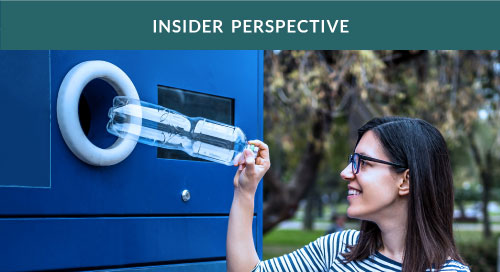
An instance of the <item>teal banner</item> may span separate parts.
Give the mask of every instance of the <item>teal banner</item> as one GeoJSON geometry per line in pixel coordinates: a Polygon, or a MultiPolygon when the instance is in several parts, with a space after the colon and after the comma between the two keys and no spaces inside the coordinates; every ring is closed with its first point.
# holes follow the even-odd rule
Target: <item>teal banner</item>
{"type": "Polygon", "coordinates": [[[0,1],[0,49],[496,49],[500,48],[498,14],[500,10],[500,2],[489,1],[485,2],[451,1],[434,2],[386,1],[357,1],[351,2],[331,1],[269,1],[248,2],[244,1],[189,1],[185,2],[165,1],[140,2],[132,1],[86,2],[0,1]]]}

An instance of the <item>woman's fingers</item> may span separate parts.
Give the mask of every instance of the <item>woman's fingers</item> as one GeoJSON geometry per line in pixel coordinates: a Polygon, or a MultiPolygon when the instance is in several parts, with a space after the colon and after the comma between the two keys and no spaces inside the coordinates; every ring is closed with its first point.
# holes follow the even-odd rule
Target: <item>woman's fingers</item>
{"type": "Polygon", "coordinates": [[[244,150],[245,164],[246,167],[248,172],[252,173],[256,170],[254,170],[255,166],[255,160],[253,157],[253,153],[249,150],[244,150]]]}
{"type": "Polygon", "coordinates": [[[266,170],[270,168],[271,163],[270,162],[269,149],[268,145],[263,142],[259,140],[252,140],[247,143],[252,144],[258,147],[259,149],[258,155],[255,161],[257,166],[258,165],[263,166],[266,170]]]}
{"type": "Polygon", "coordinates": [[[255,161],[256,165],[262,165],[262,159],[259,157],[257,157],[255,161]]]}
{"type": "Polygon", "coordinates": [[[258,147],[259,149],[258,156],[264,159],[269,159],[269,150],[268,145],[263,142],[259,140],[252,140],[247,142],[250,144],[252,144],[258,147]]]}
{"type": "Polygon", "coordinates": [[[238,166],[245,163],[245,157],[243,153],[241,153],[237,155],[233,160],[233,164],[234,166],[238,166]]]}
{"type": "Polygon", "coordinates": [[[252,151],[245,149],[240,156],[242,157],[237,157],[234,162],[234,166],[238,166],[238,169],[235,174],[234,181],[234,186],[246,190],[243,188],[252,188],[256,186],[270,167],[269,150],[267,145],[261,141],[257,140],[252,140],[247,143],[252,144],[259,148],[259,152],[257,157],[255,157],[252,151]]]}

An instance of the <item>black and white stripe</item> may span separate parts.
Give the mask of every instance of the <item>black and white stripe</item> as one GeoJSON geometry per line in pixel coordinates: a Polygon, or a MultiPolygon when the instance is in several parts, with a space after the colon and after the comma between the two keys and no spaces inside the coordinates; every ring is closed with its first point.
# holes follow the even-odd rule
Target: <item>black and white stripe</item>
{"type": "MultiPolygon", "coordinates": [[[[358,241],[359,231],[353,230],[346,230],[321,237],[302,248],[283,256],[260,262],[257,265],[252,272],[329,272],[333,271],[352,272],[364,271],[377,272],[384,272],[389,271],[400,272],[402,269],[402,264],[391,259],[377,252],[365,260],[344,263],[344,259],[341,254],[347,251],[347,245],[353,245],[358,241]]],[[[471,272],[468,267],[454,260],[448,260],[440,271],[445,272],[471,272]]],[[[426,271],[432,272],[439,270],[430,270],[426,271]]]]}

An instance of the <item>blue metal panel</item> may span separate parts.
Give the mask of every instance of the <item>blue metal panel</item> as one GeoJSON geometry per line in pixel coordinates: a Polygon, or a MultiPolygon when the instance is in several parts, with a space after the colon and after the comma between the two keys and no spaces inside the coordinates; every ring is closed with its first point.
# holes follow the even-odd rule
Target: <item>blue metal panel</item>
{"type": "Polygon", "coordinates": [[[0,138],[2,145],[2,157],[0,161],[0,187],[7,186],[50,187],[50,151],[49,147],[50,107],[49,95],[50,85],[49,57],[47,51],[33,51],[28,53],[21,51],[0,51],[0,92],[2,97],[0,101],[0,115],[2,120],[0,138]]]}
{"type": "MultiPolygon", "coordinates": [[[[227,224],[227,216],[217,216],[213,217],[127,217],[75,218],[44,218],[0,219],[0,233],[2,233],[2,244],[0,248],[0,271],[18,271],[38,269],[66,269],[92,267],[115,267],[133,264],[166,263],[174,261],[205,259],[224,259],[227,224]]],[[[254,224],[254,235],[257,228],[254,224]]]]}
{"type": "MultiPolygon", "coordinates": [[[[208,162],[157,159],[156,148],[138,145],[129,158],[117,165],[109,167],[96,167],[85,164],[74,156],[63,141],[55,118],[57,93],[64,76],[74,65],[87,60],[106,60],[120,67],[133,81],[142,100],[157,103],[157,85],[164,85],[235,99],[235,125],[241,127],[249,139],[262,138],[263,86],[262,52],[251,51],[43,51],[39,52],[1,52],[0,56],[35,62],[18,69],[1,69],[0,91],[21,73],[31,82],[23,85],[29,92],[50,91],[50,103],[41,103],[37,97],[20,94],[14,97],[19,101],[2,105],[8,108],[26,107],[32,110],[31,114],[43,120],[51,120],[50,125],[30,118],[39,141],[29,155],[39,161],[12,162],[15,167],[3,169],[1,178],[8,177],[15,179],[48,179],[44,174],[38,174],[34,169],[48,169],[51,185],[50,189],[8,187],[0,187],[0,233],[10,233],[0,244],[0,264],[0,270],[21,269],[44,269],[112,266],[217,258],[225,258],[226,218],[230,209],[233,192],[232,180],[235,172],[235,168],[208,162]],[[183,203],[180,194],[185,188],[191,191],[191,200],[183,203]],[[40,160],[49,149],[49,159],[40,160]],[[185,246],[178,246],[185,241],[185,246]]],[[[113,91],[96,82],[97,90],[84,93],[92,113],[89,137],[96,145],[105,146],[115,140],[105,131],[106,111],[111,105],[113,91]]],[[[256,200],[254,226],[254,237],[260,257],[262,250],[262,224],[262,187],[260,185],[256,200]]],[[[10,157],[24,151],[24,146],[6,148],[10,157]]]]}
{"type": "Polygon", "coordinates": [[[201,271],[206,272],[217,272],[226,271],[226,261],[215,261],[213,262],[205,262],[182,264],[159,266],[138,267],[119,269],[107,270],[105,271],[116,272],[142,271],[153,272],[197,272],[201,271]]]}
{"type": "MultiPolygon", "coordinates": [[[[138,145],[129,158],[117,165],[109,167],[96,167],[85,164],[73,155],[63,141],[57,123],[52,119],[52,190],[34,190],[15,188],[5,188],[0,190],[0,214],[8,215],[35,214],[145,214],[229,213],[232,196],[234,168],[210,162],[180,161],[156,158],[156,149],[148,146],[138,145]],[[185,189],[191,190],[192,199],[187,204],[181,201],[180,192],[185,189]]],[[[157,84],[166,85],[235,99],[235,125],[241,127],[249,139],[259,138],[262,124],[258,104],[259,91],[258,52],[252,51],[148,51],[144,52],[126,51],[74,51],[66,52],[51,52],[52,71],[51,76],[52,117],[56,117],[56,106],[57,92],[64,76],[73,66],[83,61],[97,59],[107,60],[115,64],[127,73],[134,83],[142,100],[157,103],[157,84]]],[[[27,98],[24,106],[38,107],[37,101],[32,101],[27,98]]],[[[107,116],[93,116],[92,122],[96,123],[107,116]]],[[[109,137],[102,126],[102,137],[109,137]]],[[[107,108],[112,104],[106,105],[101,100],[102,108],[107,108]]],[[[98,102],[89,100],[89,104],[98,102]]]]}

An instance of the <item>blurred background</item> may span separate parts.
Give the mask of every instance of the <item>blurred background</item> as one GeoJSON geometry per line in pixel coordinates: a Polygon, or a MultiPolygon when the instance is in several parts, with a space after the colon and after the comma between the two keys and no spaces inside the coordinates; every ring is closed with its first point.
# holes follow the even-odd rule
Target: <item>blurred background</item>
{"type": "Polygon", "coordinates": [[[436,126],[446,139],[451,156],[455,187],[455,237],[461,253],[474,271],[496,271],[500,230],[500,51],[398,51],[394,50],[374,51],[274,51],[264,52],[264,139],[270,148],[272,166],[264,178],[264,259],[292,252],[328,232],[359,227],[358,221],[346,218],[347,200],[347,183],[338,176],[347,163],[347,157],[354,147],[358,128],[373,117],[388,115],[397,115],[421,118],[436,126]]]}

